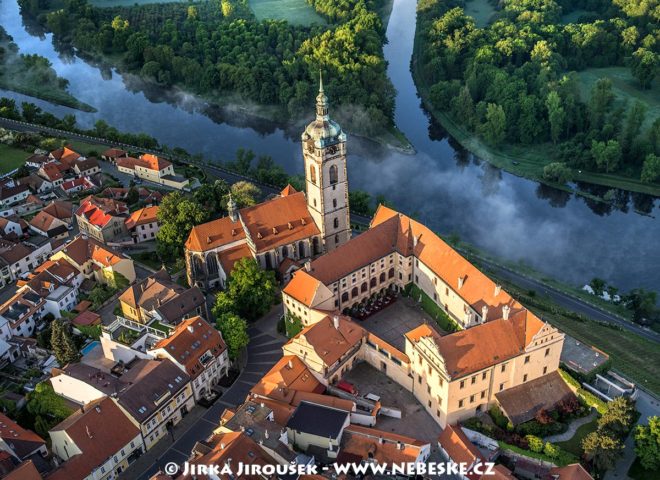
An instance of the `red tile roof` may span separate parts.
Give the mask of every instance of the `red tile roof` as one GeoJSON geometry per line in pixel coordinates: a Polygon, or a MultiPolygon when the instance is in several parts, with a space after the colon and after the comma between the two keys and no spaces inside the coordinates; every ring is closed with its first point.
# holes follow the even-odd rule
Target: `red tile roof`
{"type": "Polygon", "coordinates": [[[288,344],[294,343],[300,337],[304,337],[307,343],[311,346],[322,361],[328,366],[332,365],[356,346],[368,335],[367,331],[348,317],[341,315],[337,315],[338,319],[338,329],[334,325],[334,318],[327,316],[318,322],[306,327],[288,342],[288,344]]]}
{"type": "Polygon", "coordinates": [[[593,480],[593,478],[584,468],[581,464],[577,463],[575,464],[571,464],[564,467],[558,467],[552,468],[549,472],[548,479],[559,480],[593,480]]]}
{"type": "Polygon", "coordinates": [[[289,404],[297,391],[309,392],[316,393],[321,393],[326,389],[316,378],[302,361],[297,356],[289,355],[285,355],[254,385],[250,391],[253,395],[271,398],[275,400],[284,401],[289,404]]]}
{"type": "Polygon", "coordinates": [[[245,234],[240,221],[233,222],[230,217],[223,217],[192,228],[185,245],[186,249],[191,251],[200,252],[208,251],[235,242],[240,241],[245,239],[245,234]]]}
{"type": "Polygon", "coordinates": [[[149,206],[135,211],[125,220],[126,228],[131,229],[137,226],[150,223],[157,222],[157,217],[159,210],[159,206],[149,206]]]}
{"type": "Polygon", "coordinates": [[[101,400],[89,404],[84,407],[84,412],[78,410],[65,420],[54,427],[51,431],[65,431],[82,454],[76,455],[67,460],[52,474],[47,478],[54,480],[81,480],[86,477],[96,468],[103,464],[110,457],[118,452],[139,435],[140,431],[115,403],[111,398],[105,397],[101,400]]]}
{"type": "Polygon", "coordinates": [[[318,290],[321,285],[320,281],[313,277],[304,270],[301,269],[293,273],[293,277],[282,291],[296,300],[309,307],[313,305],[318,290]]]}
{"type": "Polygon", "coordinates": [[[453,426],[448,424],[440,435],[438,440],[443,449],[446,451],[452,461],[456,463],[465,463],[468,467],[477,461],[485,462],[485,459],[479,450],[465,435],[460,426],[453,426]]]}
{"type": "Polygon", "coordinates": [[[13,470],[6,475],[2,477],[2,480],[41,480],[43,478],[35,466],[32,460],[27,460],[19,465],[13,470]]]}
{"type": "Polygon", "coordinates": [[[301,191],[287,196],[277,197],[254,206],[241,209],[240,214],[243,223],[246,227],[258,253],[270,250],[282,245],[286,245],[321,234],[308,211],[305,195],[301,191]]]}
{"type": "Polygon", "coordinates": [[[207,352],[211,352],[214,357],[219,358],[226,349],[226,346],[219,331],[201,317],[197,316],[181,322],[169,337],[158,342],[153,348],[162,348],[177,362],[183,366],[190,377],[195,378],[204,371],[204,366],[199,359],[207,352]]]}
{"type": "Polygon", "coordinates": [[[46,443],[42,438],[33,431],[25,429],[4,414],[0,413],[0,436],[7,444],[11,444],[15,453],[22,459],[28,456],[45,445],[46,443]]]}
{"type": "Polygon", "coordinates": [[[229,276],[233,270],[235,263],[244,258],[253,258],[247,242],[239,245],[222,251],[218,253],[218,256],[224,272],[229,276]]]}

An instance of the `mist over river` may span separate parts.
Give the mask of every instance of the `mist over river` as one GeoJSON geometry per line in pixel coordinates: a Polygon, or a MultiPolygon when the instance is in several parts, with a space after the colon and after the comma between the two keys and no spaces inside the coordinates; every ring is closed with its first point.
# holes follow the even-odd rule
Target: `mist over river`
{"type": "MultiPolygon", "coordinates": [[[[397,90],[395,122],[416,148],[415,155],[400,154],[349,135],[349,177],[351,187],[386,196],[397,208],[418,218],[441,233],[456,233],[463,240],[504,259],[523,262],[546,274],[574,284],[582,284],[597,276],[624,290],[640,287],[660,290],[660,228],[658,199],[640,194],[617,193],[617,206],[595,202],[512,175],[493,167],[465,151],[431,120],[421,105],[409,68],[416,21],[414,0],[395,0],[387,31],[389,42],[385,47],[389,75],[397,90]]],[[[0,95],[34,103],[57,115],[74,114],[82,127],[90,127],[100,118],[121,131],[144,132],[172,147],[179,146],[212,159],[228,160],[239,147],[250,148],[258,154],[269,154],[290,173],[303,173],[298,131],[209,106],[188,94],[163,90],[145,84],[135,77],[90,64],[68,52],[58,52],[50,34],[37,34],[38,30],[24,24],[15,0],[0,0],[0,23],[13,38],[22,53],[39,54],[49,59],[58,75],[70,81],[69,90],[72,95],[98,109],[95,113],[81,112],[11,92],[0,91],[0,95]]],[[[607,188],[580,186],[602,196],[607,188]]],[[[309,114],[313,118],[314,106],[310,103],[309,114]]]]}

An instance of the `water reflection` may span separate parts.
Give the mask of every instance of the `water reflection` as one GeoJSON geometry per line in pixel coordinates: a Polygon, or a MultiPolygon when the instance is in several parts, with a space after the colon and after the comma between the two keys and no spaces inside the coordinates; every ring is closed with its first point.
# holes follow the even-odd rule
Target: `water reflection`
{"type": "Polygon", "coordinates": [[[538,184],[536,191],[537,198],[542,199],[548,200],[550,205],[555,208],[565,208],[572,196],[573,195],[569,192],[543,184],[538,184]]]}

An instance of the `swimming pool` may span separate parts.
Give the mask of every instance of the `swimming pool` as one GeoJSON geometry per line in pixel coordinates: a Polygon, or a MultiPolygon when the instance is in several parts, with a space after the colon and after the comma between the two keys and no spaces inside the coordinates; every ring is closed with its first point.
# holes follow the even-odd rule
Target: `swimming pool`
{"type": "Polygon", "coordinates": [[[98,341],[94,341],[90,343],[82,348],[81,353],[83,356],[87,354],[98,345],[101,343],[98,341]]]}

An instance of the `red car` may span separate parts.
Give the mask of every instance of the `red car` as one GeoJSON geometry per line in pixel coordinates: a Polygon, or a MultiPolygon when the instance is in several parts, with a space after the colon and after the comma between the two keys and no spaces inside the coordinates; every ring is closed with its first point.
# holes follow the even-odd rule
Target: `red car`
{"type": "Polygon", "coordinates": [[[356,387],[352,384],[346,381],[342,380],[340,380],[336,385],[337,388],[342,390],[352,395],[358,396],[358,391],[356,387]]]}

